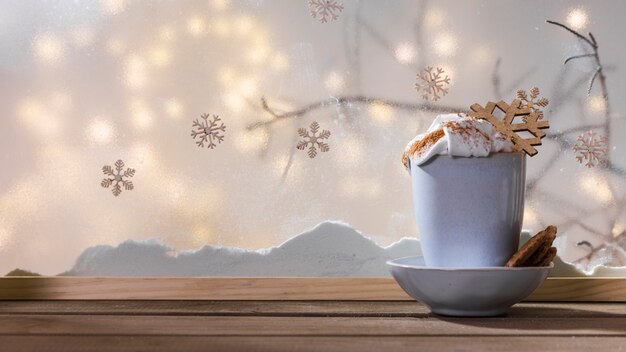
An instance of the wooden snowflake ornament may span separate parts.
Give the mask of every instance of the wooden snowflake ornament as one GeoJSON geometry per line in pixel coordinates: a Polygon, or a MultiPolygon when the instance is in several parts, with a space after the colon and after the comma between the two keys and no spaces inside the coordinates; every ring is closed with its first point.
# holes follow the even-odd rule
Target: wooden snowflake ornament
{"type": "Polygon", "coordinates": [[[517,97],[521,102],[521,107],[531,108],[539,113],[539,120],[543,119],[543,112],[540,108],[546,107],[549,103],[549,100],[543,97],[539,97],[540,91],[538,87],[534,87],[530,89],[529,94],[524,90],[517,90],[517,97]]]}
{"type": "Polygon", "coordinates": [[[444,78],[444,70],[438,66],[435,72],[433,72],[433,67],[429,66],[417,74],[417,82],[414,87],[417,91],[421,93],[424,100],[438,101],[443,96],[448,95],[449,88],[445,88],[450,84],[450,77],[446,74],[444,78]]]}
{"type": "Polygon", "coordinates": [[[509,138],[513,145],[513,150],[526,152],[529,156],[533,156],[538,153],[534,146],[541,145],[541,140],[546,135],[543,129],[549,128],[549,122],[545,120],[541,120],[542,116],[539,111],[527,105],[523,105],[519,99],[514,99],[510,105],[502,101],[496,103],[488,102],[485,108],[478,104],[473,104],[470,108],[472,111],[469,115],[476,118],[484,119],[490,122],[496,130],[509,138]],[[496,108],[500,110],[504,113],[504,117],[501,121],[493,115],[496,108]],[[526,131],[534,136],[531,138],[524,138],[516,133],[526,131]],[[521,117],[521,123],[514,123],[516,117],[521,117]]]}
{"type": "Polygon", "coordinates": [[[585,167],[591,168],[606,162],[606,156],[608,152],[607,139],[605,136],[598,135],[593,131],[591,130],[586,133],[581,134],[577,139],[578,143],[573,146],[573,150],[577,154],[576,159],[581,164],[586,160],[585,167]]]}

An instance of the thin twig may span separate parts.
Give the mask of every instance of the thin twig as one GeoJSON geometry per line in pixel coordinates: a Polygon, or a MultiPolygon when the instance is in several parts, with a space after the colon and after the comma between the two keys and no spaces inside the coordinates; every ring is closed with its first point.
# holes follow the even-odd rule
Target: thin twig
{"type": "Polygon", "coordinates": [[[593,84],[597,76],[598,76],[602,69],[601,67],[598,67],[595,71],[590,80],[589,83],[587,91],[587,95],[590,96],[592,88],[593,88],[593,84]]]}
{"type": "Polygon", "coordinates": [[[568,58],[564,61],[564,65],[568,63],[569,61],[581,58],[589,57],[593,57],[595,55],[593,54],[580,54],[582,55],[578,55],[572,56],[568,58]]]}
{"type": "Polygon", "coordinates": [[[327,107],[348,104],[380,104],[389,106],[396,109],[412,111],[426,111],[442,113],[461,112],[467,112],[467,110],[459,107],[442,105],[427,103],[412,103],[383,98],[379,98],[360,95],[353,96],[344,96],[332,97],[315,102],[294,110],[282,113],[278,113],[269,106],[265,97],[261,97],[261,105],[264,110],[274,118],[267,120],[259,121],[246,126],[249,131],[263,126],[267,126],[275,123],[281,120],[301,117],[310,113],[315,110],[321,109],[327,107]]]}
{"type": "Polygon", "coordinates": [[[597,44],[594,44],[595,40],[593,41],[585,37],[576,31],[565,25],[561,23],[555,21],[547,20],[546,22],[563,28],[573,34],[580,39],[584,41],[589,44],[592,48],[597,49],[597,44]]]}

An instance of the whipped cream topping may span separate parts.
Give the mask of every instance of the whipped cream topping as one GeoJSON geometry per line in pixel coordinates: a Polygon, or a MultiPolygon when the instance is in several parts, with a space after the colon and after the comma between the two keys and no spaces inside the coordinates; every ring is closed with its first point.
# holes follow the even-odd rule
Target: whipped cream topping
{"type": "Polygon", "coordinates": [[[407,145],[403,157],[403,163],[407,166],[409,157],[412,165],[420,165],[436,155],[447,155],[463,157],[485,157],[494,152],[512,152],[512,143],[506,136],[496,130],[488,121],[471,117],[466,114],[458,114],[447,114],[437,116],[426,132],[418,135],[407,145]]]}

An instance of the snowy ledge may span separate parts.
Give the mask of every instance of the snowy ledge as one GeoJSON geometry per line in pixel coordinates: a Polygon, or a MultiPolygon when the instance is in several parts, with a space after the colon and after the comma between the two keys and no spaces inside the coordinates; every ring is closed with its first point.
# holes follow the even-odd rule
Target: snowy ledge
{"type": "MultiPolygon", "coordinates": [[[[381,247],[369,238],[345,223],[328,221],[320,224],[311,230],[298,235],[276,247],[253,251],[229,247],[205,246],[196,250],[176,253],[173,249],[155,240],[138,241],[128,240],[116,246],[101,245],[88,248],[77,259],[73,267],[61,275],[68,276],[282,276],[351,277],[390,276],[384,262],[391,259],[421,254],[419,239],[405,238],[387,247],[381,247]]],[[[580,277],[585,276],[608,277],[626,277],[626,267],[619,268],[599,266],[587,273],[572,265],[564,262],[557,256],[555,266],[550,275],[554,277],[580,277]]],[[[529,239],[528,233],[523,233],[521,243],[529,239]]]]}

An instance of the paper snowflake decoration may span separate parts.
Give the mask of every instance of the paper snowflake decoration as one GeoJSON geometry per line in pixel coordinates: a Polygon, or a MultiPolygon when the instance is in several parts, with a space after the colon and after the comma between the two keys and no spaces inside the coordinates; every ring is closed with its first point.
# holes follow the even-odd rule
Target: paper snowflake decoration
{"type": "Polygon", "coordinates": [[[417,74],[417,79],[418,81],[415,85],[415,89],[419,92],[421,91],[423,100],[427,100],[438,101],[443,96],[448,95],[448,88],[444,87],[450,84],[450,79],[448,75],[443,76],[445,72],[442,68],[437,68],[435,73],[433,71],[433,67],[430,66],[417,74]]]}
{"type": "Polygon", "coordinates": [[[305,128],[299,128],[298,131],[299,136],[303,138],[303,140],[299,141],[296,147],[297,149],[302,150],[308,147],[308,153],[307,153],[310,158],[314,158],[317,154],[317,147],[322,152],[328,152],[329,148],[328,144],[322,141],[330,138],[331,132],[327,130],[323,130],[317,135],[320,127],[317,122],[312,122],[310,126],[310,132],[305,128]]]}
{"type": "Polygon", "coordinates": [[[512,141],[514,151],[523,151],[532,157],[538,152],[533,146],[541,145],[541,140],[546,134],[541,130],[549,128],[549,122],[545,120],[539,121],[539,113],[531,108],[527,107],[521,107],[521,101],[515,98],[510,105],[501,100],[498,103],[490,102],[484,107],[478,104],[473,104],[470,108],[473,112],[468,115],[477,118],[484,119],[490,122],[496,130],[504,135],[512,141]],[[504,113],[504,117],[501,121],[493,115],[496,107],[504,113]],[[524,138],[516,133],[526,131],[530,133],[533,137],[529,138],[524,138]],[[523,119],[522,123],[513,123],[516,117],[520,117],[523,119]]]}
{"type": "Polygon", "coordinates": [[[585,161],[588,161],[584,164],[589,168],[593,167],[606,161],[606,154],[608,153],[607,138],[604,136],[597,135],[594,131],[591,130],[586,133],[581,134],[577,139],[578,143],[573,146],[573,150],[577,154],[576,159],[581,164],[585,161]]]}
{"type": "Polygon", "coordinates": [[[530,89],[529,95],[525,90],[517,90],[517,97],[521,102],[521,108],[529,108],[534,111],[538,112],[540,121],[543,117],[543,112],[540,108],[546,107],[549,103],[549,100],[543,97],[539,97],[540,92],[538,87],[534,87],[530,89]]]}
{"type": "Polygon", "coordinates": [[[122,160],[118,160],[114,163],[115,168],[109,165],[103,166],[102,170],[104,174],[108,177],[102,180],[101,185],[104,188],[108,188],[112,186],[112,192],[115,197],[119,196],[122,192],[122,185],[124,189],[129,191],[135,189],[132,181],[127,180],[135,175],[135,170],[130,168],[124,169],[125,165],[122,160]]]}
{"type": "Polygon", "coordinates": [[[216,148],[216,143],[221,143],[224,139],[225,126],[224,123],[220,123],[221,120],[218,115],[213,115],[209,121],[210,115],[205,113],[201,115],[201,119],[197,119],[193,122],[191,135],[193,139],[197,139],[196,144],[200,147],[204,147],[206,142],[208,142],[207,148],[211,149],[216,148]]]}
{"type": "Polygon", "coordinates": [[[308,5],[310,10],[310,14],[313,18],[317,19],[322,23],[326,23],[330,19],[332,22],[338,18],[338,14],[343,10],[343,5],[335,0],[308,0],[308,5]]]}

